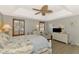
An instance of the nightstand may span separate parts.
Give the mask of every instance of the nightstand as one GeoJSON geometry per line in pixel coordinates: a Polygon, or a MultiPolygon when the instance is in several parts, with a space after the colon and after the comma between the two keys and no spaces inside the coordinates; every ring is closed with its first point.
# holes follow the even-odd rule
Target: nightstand
{"type": "Polygon", "coordinates": [[[50,35],[50,38],[46,39],[49,41],[53,39],[53,37],[54,36],[50,35]]]}

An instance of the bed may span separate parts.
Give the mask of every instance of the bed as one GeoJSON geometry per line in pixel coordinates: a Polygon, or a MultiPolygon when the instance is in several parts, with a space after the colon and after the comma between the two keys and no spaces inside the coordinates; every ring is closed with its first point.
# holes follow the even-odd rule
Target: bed
{"type": "Polygon", "coordinates": [[[47,39],[39,35],[30,35],[20,36],[12,37],[4,33],[0,33],[0,53],[5,54],[51,54],[52,52],[51,47],[48,42],[47,39]]]}

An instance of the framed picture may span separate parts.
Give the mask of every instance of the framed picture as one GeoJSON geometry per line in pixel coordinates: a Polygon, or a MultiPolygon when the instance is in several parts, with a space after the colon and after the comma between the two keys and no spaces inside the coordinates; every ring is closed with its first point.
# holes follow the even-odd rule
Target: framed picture
{"type": "Polygon", "coordinates": [[[18,36],[26,34],[25,33],[25,21],[20,19],[13,19],[13,36],[18,36]]]}

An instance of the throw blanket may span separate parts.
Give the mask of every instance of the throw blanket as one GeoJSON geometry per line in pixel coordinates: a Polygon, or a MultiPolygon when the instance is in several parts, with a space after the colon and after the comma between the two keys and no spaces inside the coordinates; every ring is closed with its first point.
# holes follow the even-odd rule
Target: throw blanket
{"type": "Polygon", "coordinates": [[[32,42],[33,46],[33,51],[37,53],[40,49],[46,48],[50,48],[49,44],[47,40],[47,39],[42,36],[34,35],[31,35],[27,36],[27,38],[28,39],[32,42]]]}

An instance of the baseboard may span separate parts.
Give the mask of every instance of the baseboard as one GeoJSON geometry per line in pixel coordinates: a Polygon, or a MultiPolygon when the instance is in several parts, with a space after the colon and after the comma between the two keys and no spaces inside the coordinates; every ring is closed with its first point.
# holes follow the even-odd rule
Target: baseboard
{"type": "Polygon", "coordinates": [[[59,42],[66,44],[67,43],[54,39],[52,40],[59,42]]]}

